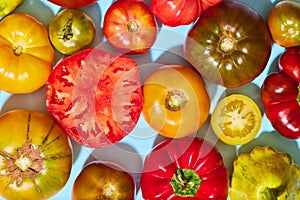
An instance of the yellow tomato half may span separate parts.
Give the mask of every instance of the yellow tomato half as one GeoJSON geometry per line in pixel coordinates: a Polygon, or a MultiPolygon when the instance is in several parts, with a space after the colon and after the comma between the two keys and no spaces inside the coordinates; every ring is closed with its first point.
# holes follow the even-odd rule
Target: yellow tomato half
{"type": "Polygon", "coordinates": [[[239,145],[247,143],[254,139],[258,133],[260,129],[262,121],[262,118],[260,110],[257,104],[250,98],[244,95],[240,94],[234,94],[227,96],[220,101],[218,103],[212,114],[211,119],[211,126],[214,132],[218,137],[222,141],[227,144],[234,145],[239,145]]]}
{"type": "Polygon", "coordinates": [[[167,65],[160,68],[148,76],[143,85],[144,104],[143,105],[143,115],[149,126],[163,136],[171,138],[179,138],[193,134],[200,128],[207,118],[210,110],[210,100],[205,83],[200,75],[195,71],[188,67],[180,65],[167,65]]]}
{"type": "Polygon", "coordinates": [[[27,93],[35,91],[45,84],[52,69],[54,58],[54,50],[49,40],[47,28],[40,22],[30,15],[26,14],[11,14],[3,18],[0,24],[0,89],[10,93],[27,93]]]}

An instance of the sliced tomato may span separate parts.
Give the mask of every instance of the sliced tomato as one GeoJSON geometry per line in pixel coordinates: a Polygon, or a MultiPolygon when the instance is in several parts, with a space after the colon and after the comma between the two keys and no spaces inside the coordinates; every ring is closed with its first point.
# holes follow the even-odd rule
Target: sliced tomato
{"type": "Polygon", "coordinates": [[[143,99],[142,95],[139,75],[137,65],[130,57],[123,55],[114,55],[99,49],[88,48],[80,51],[62,60],[55,68],[50,75],[47,83],[46,92],[46,105],[48,110],[66,131],[69,136],[80,144],[88,147],[99,148],[113,144],[119,141],[129,134],[135,126],[139,118],[141,112],[143,99]]]}
{"type": "Polygon", "coordinates": [[[211,119],[211,125],[214,132],[218,137],[222,141],[227,144],[234,145],[238,145],[245,144],[251,141],[258,133],[260,129],[262,121],[262,118],[260,110],[257,104],[250,98],[244,95],[240,94],[234,94],[227,96],[220,101],[219,101],[212,114],[211,119]]]}

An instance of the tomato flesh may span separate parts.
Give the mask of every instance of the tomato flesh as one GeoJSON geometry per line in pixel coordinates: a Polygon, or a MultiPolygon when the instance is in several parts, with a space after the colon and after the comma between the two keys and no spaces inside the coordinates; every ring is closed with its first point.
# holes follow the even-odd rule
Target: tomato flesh
{"type": "Polygon", "coordinates": [[[47,83],[46,100],[47,109],[62,126],[73,139],[82,145],[89,147],[103,147],[113,144],[122,139],[134,128],[139,118],[142,107],[143,96],[141,92],[139,75],[136,63],[129,57],[122,55],[113,55],[99,49],[94,49],[86,49],[76,53],[60,62],[52,72],[47,83]]]}
{"type": "Polygon", "coordinates": [[[244,95],[240,94],[232,94],[222,99],[217,105],[212,114],[211,119],[211,125],[214,132],[219,138],[222,141],[227,144],[234,145],[238,145],[245,144],[251,141],[258,133],[260,129],[262,121],[261,113],[259,108],[255,102],[250,98],[244,95]]]}

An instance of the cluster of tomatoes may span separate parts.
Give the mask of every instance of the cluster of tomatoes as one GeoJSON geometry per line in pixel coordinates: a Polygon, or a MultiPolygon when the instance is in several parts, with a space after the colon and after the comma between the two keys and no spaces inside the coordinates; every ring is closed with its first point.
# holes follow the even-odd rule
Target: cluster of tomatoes
{"type": "MultiPolygon", "coordinates": [[[[300,139],[299,94],[300,70],[300,3],[286,0],[276,4],[268,16],[267,22],[253,9],[240,1],[200,0],[153,0],[148,3],[142,0],[115,0],[103,15],[103,32],[110,51],[94,44],[97,25],[92,18],[80,8],[96,4],[97,0],[50,0],[48,1],[63,8],[53,17],[48,27],[29,14],[25,13],[11,13],[1,19],[0,24],[0,90],[13,94],[27,94],[36,91],[42,87],[46,86],[45,103],[49,115],[29,110],[13,110],[2,115],[0,119],[1,131],[6,134],[0,134],[0,195],[8,199],[43,199],[52,197],[64,187],[70,176],[72,165],[72,146],[69,139],[85,147],[100,149],[116,144],[130,134],[137,124],[142,114],[143,118],[152,129],[165,139],[145,158],[143,171],[140,180],[143,199],[227,199],[230,185],[230,175],[217,148],[211,143],[194,135],[208,120],[216,136],[223,142],[233,146],[246,144],[256,137],[260,129],[262,121],[262,111],[251,97],[240,94],[225,95],[212,112],[210,94],[207,88],[207,83],[230,89],[239,88],[246,85],[258,77],[265,69],[269,60],[273,43],[287,49],[279,59],[279,71],[268,75],[261,87],[261,99],[264,106],[264,112],[277,132],[290,139],[300,139]],[[173,63],[156,68],[142,80],[139,66],[135,57],[150,52],[157,39],[161,25],[172,27],[183,26],[192,24],[186,36],[182,51],[187,65],[173,63]],[[65,56],[60,61],[55,61],[57,52],[65,56]]],[[[130,173],[115,163],[103,163],[98,161],[87,164],[74,182],[72,193],[72,199],[93,199],[98,198],[121,199],[135,199],[136,185],[130,173]]]]}

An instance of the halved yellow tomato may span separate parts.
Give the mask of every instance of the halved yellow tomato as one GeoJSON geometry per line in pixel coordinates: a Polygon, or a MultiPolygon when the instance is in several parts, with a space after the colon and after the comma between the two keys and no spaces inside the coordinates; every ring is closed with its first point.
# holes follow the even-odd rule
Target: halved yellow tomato
{"type": "Polygon", "coordinates": [[[258,106],[250,97],[240,94],[234,94],[227,96],[220,101],[219,101],[214,110],[211,117],[211,125],[212,129],[217,136],[222,141],[227,144],[234,145],[240,145],[245,144],[249,142],[256,137],[260,129],[262,121],[262,116],[260,110],[258,106]]]}

